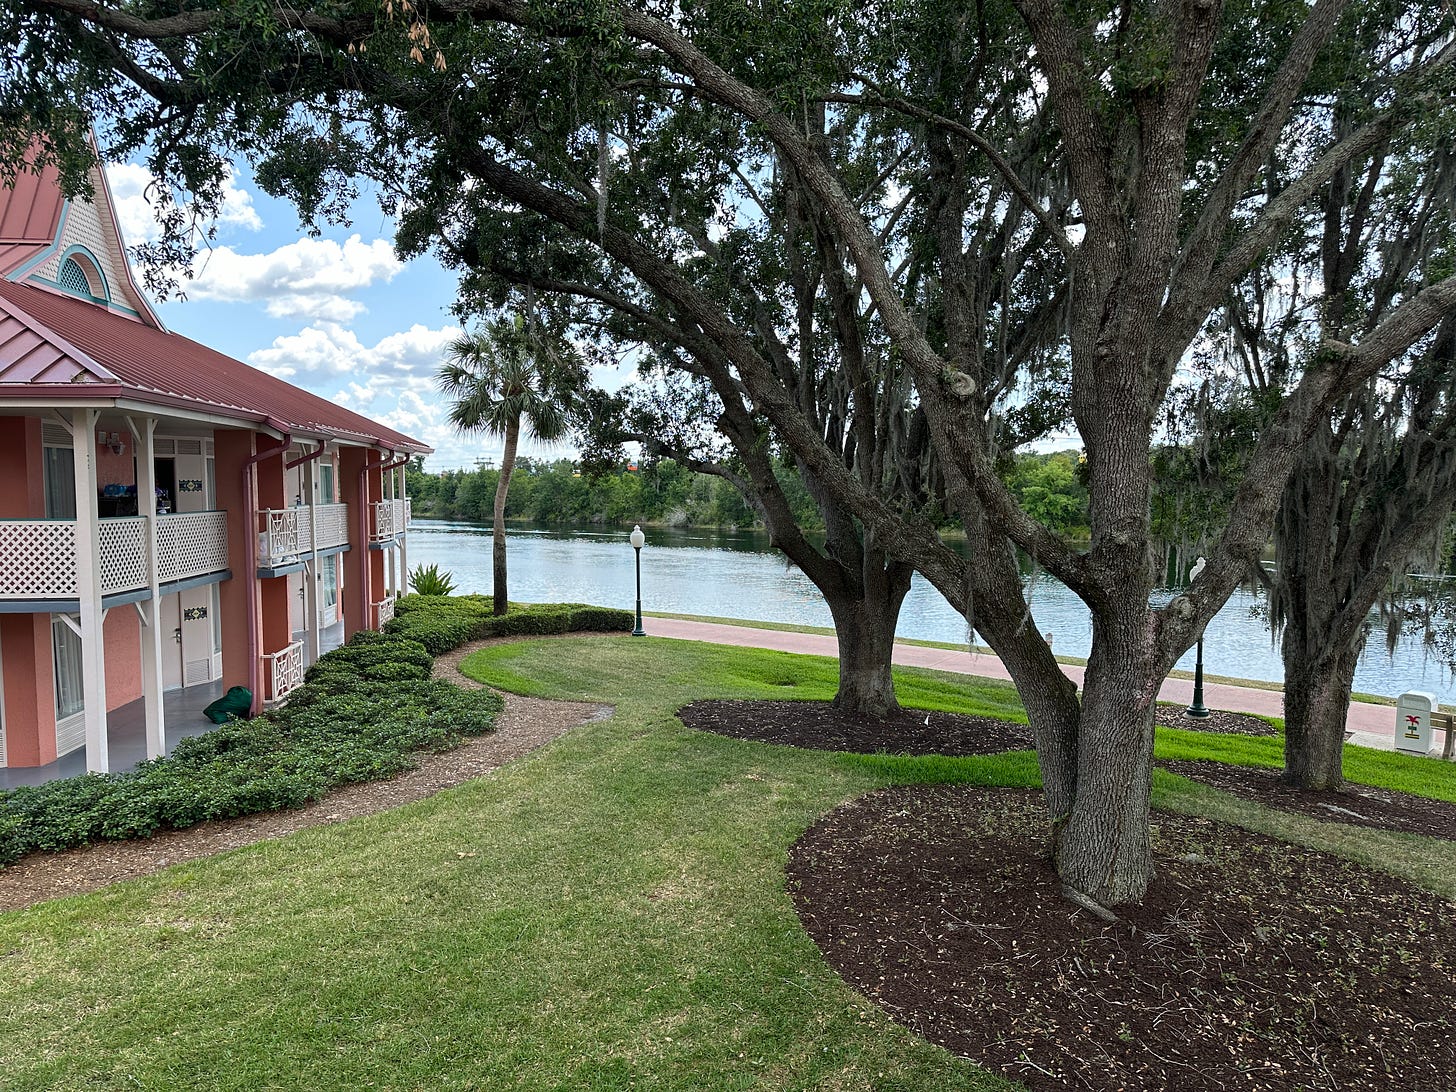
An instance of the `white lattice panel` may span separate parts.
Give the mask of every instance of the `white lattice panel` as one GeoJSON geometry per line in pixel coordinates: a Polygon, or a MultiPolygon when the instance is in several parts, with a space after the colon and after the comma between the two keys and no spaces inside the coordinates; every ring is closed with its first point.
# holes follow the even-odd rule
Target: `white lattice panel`
{"type": "Polygon", "coordinates": [[[303,684],[304,668],[303,643],[294,642],[278,652],[264,656],[265,664],[270,682],[270,701],[276,702],[303,684]]]}
{"type": "Polygon", "coordinates": [[[0,599],[69,598],[77,594],[75,523],[71,521],[40,521],[0,520],[0,599]]]}
{"type": "Polygon", "coordinates": [[[300,554],[312,553],[314,532],[313,527],[313,519],[310,508],[303,507],[298,509],[297,525],[298,529],[298,550],[300,554]]]}
{"type": "Polygon", "coordinates": [[[378,541],[393,537],[395,533],[394,518],[394,501],[389,501],[374,502],[374,539],[378,541]]]}
{"type": "Polygon", "coordinates": [[[315,509],[316,542],[314,547],[321,550],[348,544],[349,540],[348,525],[348,505],[340,503],[318,505],[315,509]]]}
{"type": "Polygon", "coordinates": [[[393,619],[395,615],[395,602],[394,597],[375,603],[377,614],[377,625],[380,629],[389,621],[393,619]]]}
{"type": "Polygon", "coordinates": [[[160,582],[169,582],[225,570],[228,564],[227,515],[221,511],[158,516],[158,565],[160,582]]]}
{"type": "Polygon", "coordinates": [[[102,594],[109,594],[148,587],[148,574],[144,550],[145,532],[145,520],[139,516],[115,519],[99,520],[99,558],[102,594]]]}
{"type": "Polygon", "coordinates": [[[260,551],[260,564],[276,563],[283,560],[296,558],[299,552],[299,521],[297,508],[280,510],[265,510],[259,513],[261,534],[260,551]]]}

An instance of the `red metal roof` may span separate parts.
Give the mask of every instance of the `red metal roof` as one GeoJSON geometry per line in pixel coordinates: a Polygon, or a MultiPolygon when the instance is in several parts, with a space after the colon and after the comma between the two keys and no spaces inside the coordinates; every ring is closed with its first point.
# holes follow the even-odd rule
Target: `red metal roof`
{"type": "Polygon", "coordinates": [[[119,384],[121,397],[162,406],[182,406],[294,432],[376,445],[396,451],[423,453],[433,450],[423,443],[179,335],[145,325],[85,301],[25,284],[0,281],[0,396],[57,398],[57,384],[79,397],[111,396],[119,384]]]}
{"type": "Polygon", "coordinates": [[[45,249],[53,242],[64,204],[55,166],[47,166],[38,173],[31,171],[28,163],[17,172],[12,185],[0,185],[0,276],[8,274],[45,249]]]}

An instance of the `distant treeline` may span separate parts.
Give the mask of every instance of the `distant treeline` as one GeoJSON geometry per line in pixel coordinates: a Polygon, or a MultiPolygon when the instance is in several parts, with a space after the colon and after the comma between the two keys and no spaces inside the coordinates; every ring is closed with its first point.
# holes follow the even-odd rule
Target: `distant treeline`
{"type": "MultiPolygon", "coordinates": [[[[758,523],[757,515],[730,484],[717,477],[696,473],[667,458],[633,470],[628,463],[595,478],[581,473],[571,460],[521,460],[517,464],[508,494],[506,518],[546,523],[623,525],[637,523],[677,526],[749,527],[758,523]]],[[[1073,452],[1016,455],[1004,468],[1005,479],[1026,511],[1049,527],[1073,538],[1087,537],[1087,495],[1078,472],[1078,455],[1073,452]]],[[[408,488],[416,515],[489,522],[499,470],[487,467],[430,474],[414,466],[408,472],[408,488]]],[[[778,467],[779,480],[802,527],[812,530],[823,528],[819,514],[797,474],[788,466],[778,467]]]]}

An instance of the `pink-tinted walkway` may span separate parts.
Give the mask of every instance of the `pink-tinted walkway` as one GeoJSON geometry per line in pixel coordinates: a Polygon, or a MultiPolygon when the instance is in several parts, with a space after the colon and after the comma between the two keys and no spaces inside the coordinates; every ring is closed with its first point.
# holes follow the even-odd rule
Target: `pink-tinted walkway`
{"type": "MultiPolygon", "coordinates": [[[[744,626],[654,617],[644,619],[644,627],[651,636],[702,641],[727,645],[836,657],[837,647],[833,636],[753,628],[744,626]]],[[[995,655],[896,643],[893,656],[894,664],[932,669],[1007,681],[1010,674],[995,655]]],[[[1283,715],[1283,692],[1207,682],[1204,689],[1205,704],[1211,708],[1276,716],[1283,715]]],[[[1353,741],[1390,750],[1395,732],[1395,710],[1391,707],[1352,702],[1346,729],[1360,734],[1353,741]],[[1362,736],[1384,737],[1373,740],[1362,736]]],[[[1168,678],[1159,693],[1160,699],[1185,705],[1191,702],[1193,683],[1189,680],[1168,678]]],[[[1083,668],[1063,664],[1063,671],[1081,686],[1083,668]]]]}

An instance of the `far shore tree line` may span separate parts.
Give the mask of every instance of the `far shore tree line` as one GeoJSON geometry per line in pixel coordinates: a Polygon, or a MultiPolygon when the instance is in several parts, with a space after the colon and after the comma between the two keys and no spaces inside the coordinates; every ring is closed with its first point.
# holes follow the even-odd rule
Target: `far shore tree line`
{"type": "MultiPolygon", "coordinates": [[[[762,527],[760,515],[736,488],[719,476],[692,471],[672,459],[620,461],[610,466],[584,469],[579,461],[563,458],[553,460],[522,458],[516,462],[505,506],[506,519],[548,524],[730,528],[762,527]]],[[[1004,470],[1008,488],[1026,510],[1057,533],[1071,540],[1085,540],[1089,533],[1086,489],[1077,477],[1078,452],[1017,453],[1004,470]]],[[[407,470],[407,485],[417,516],[489,522],[500,469],[485,463],[474,468],[428,472],[417,458],[407,470]]],[[[807,489],[792,467],[781,463],[774,469],[797,523],[808,531],[823,531],[823,521],[807,489]]],[[[936,524],[943,531],[958,531],[954,519],[946,514],[936,524]]]]}
{"type": "MultiPolygon", "coordinates": [[[[1093,4],[1030,0],[967,10],[955,5],[532,5],[500,0],[411,5],[301,0],[263,6],[200,0],[177,12],[76,0],[14,0],[0,11],[0,39],[19,61],[0,72],[0,162],[25,163],[37,128],[67,187],[84,188],[94,119],[107,156],[147,155],[163,230],[142,252],[156,272],[184,263],[241,158],[268,192],[294,201],[306,222],[339,221],[368,179],[396,220],[400,256],[434,253],[459,273],[461,317],[508,314],[540,363],[572,346],[639,365],[640,381],[615,395],[583,390],[571,408],[598,466],[626,445],[730,484],[827,600],[840,641],[840,705],[871,715],[894,708],[889,646],[913,570],[938,588],[1009,667],[1032,726],[1046,802],[1050,852],[1069,899],[1109,906],[1142,900],[1152,878],[1150,799],[1157,687],[1273,541],[1281,559],[1269,586],[1286,662],[1286,780],[1303,789],[1338,789],[1351,675],[1372,607],[1401,616],[1400,573],[1435,550],[1456,496],[1456,50],[1448,0],[1093,4]],[[1023,593],[1016,553],[1030,556],[1088,605],[1094,640],[1080,689],[1051,655],[1023,593]],[[1016,489],[1006,461],[1070,427],[1082,444],[1085,529],[1069,529],[1055,463],[1034,466],[1050,480],[1016,489]],[[1183,593],[1154,606],[1165,565],[1162,534],[1208,563],[1183,593]],[[969,550],[949,550],[939,532],[948,518],[964,529],[969,550]],[[784,488],[787,466],[813,506],[784,488]]],[[[460,425],[517,429],[521,417],[469,413],[460,425]]]]}

